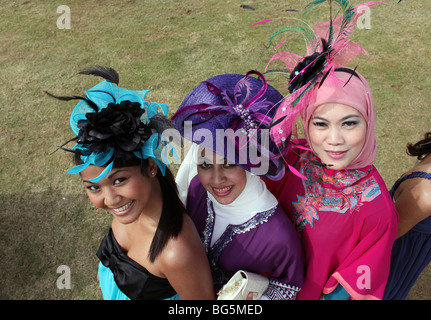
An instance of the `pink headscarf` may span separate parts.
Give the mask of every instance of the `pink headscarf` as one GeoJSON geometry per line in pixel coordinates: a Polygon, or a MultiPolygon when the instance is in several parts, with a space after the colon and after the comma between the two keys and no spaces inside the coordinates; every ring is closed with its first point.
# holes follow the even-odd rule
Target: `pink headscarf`
{"type": "Polygon", "coordinates": [[[377,145],[375,130],[375,114],[371,90],[367,82],[363,76],[356,72],[359,78],[346,72],[341,71],[333,72],[333,76],[326,79],[319,89],[317,85],[314,89],[314,93],[308,106],[304,108],[302,116],[303,124],[303,129],[308,143],[310,144],[308,129],[310,119],[318,106],[329,103],[336,103],[349,106],[359,111],[365,120],[367,125],[366,139],[363,148],[356,158],[345,168],[348,169],[360,169],[370,165],[374,162],[376,153],[377,145]],[[349,80],[346,86],[344,85],[349,80]]]}

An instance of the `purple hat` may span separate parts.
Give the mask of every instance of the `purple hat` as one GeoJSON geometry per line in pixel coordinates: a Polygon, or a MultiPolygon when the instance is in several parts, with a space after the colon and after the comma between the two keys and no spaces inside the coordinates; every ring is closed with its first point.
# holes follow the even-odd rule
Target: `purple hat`
{"type": "Polygon", "coordinates": [[[277,146],[270,138],[269,131],[272,120],[278,105],[283,100],[283,96],[275,89],[267,84],[265,77],[257,71],[249,71],[246,75],[234,74],[226,74],[215,76],[201,83],[188,94],[172,118],[175,125],[183,137],[212,151],[252,173],[259,176],[264,176],[273,180],[281,179],[284,174],[283,155],[290,145],[289,139],[282,147],[277,146]],[[258,75],[260,79],[250,76],[252,74],[258,75]]]}

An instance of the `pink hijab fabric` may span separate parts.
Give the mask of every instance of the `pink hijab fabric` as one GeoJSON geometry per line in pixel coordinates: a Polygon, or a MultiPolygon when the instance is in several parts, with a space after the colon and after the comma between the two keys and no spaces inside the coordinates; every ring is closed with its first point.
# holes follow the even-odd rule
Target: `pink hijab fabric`
{"type": "Polygon", "coordinates": [[[303,111],[302,117],[303,123],[303,129],[308,143],[310,144],[309,132],[308,131],[309,122],[312,117],[315,110],[320,106],[324,104],[333,103],[341,104],[349,106],[359,111],[365,120],[367,125],[366,139],[363,148],[359,154],[345,169],[360,169],[370,165],[374,162],[377,148],[377,142],[375,132],[375,112],[371,90],[365,78],[357,72],[356,73],[359,77],[344,71],[336,71],[331,78],[329,77],[325,80],[320,88],[316,87],[308,105],[303,111]]]}

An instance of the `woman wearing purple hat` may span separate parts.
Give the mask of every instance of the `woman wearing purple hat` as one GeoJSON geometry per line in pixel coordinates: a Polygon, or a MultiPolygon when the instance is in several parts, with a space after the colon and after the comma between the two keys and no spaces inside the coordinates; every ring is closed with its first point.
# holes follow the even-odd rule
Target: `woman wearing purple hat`
{"type": "Polygon", "coordinates": [[[247,75],[227,74],[215,76],[201,83],[189,93],[172,119],[183,137],[195,143],[179,170],[177,177],[180,189],[186,190],[185,204],[204,244],[208,257],[216,290],[220,289],[237,271],[242,270],[268,278],[268,286],[253,298],[277,300],[295,299],[303,281],[303,251],[299,238],[293,226],[273,195],[269,192],[260,177],[279,179],[284,175],[282,156],[284,152],[269,140],[269,126],[276,106],[283,98],[276,90],[268,85],[263,75],[255,71],[251,71],[247,75]],[[260,80],[251,76],[252,73],[258,75],[260,80]]]}

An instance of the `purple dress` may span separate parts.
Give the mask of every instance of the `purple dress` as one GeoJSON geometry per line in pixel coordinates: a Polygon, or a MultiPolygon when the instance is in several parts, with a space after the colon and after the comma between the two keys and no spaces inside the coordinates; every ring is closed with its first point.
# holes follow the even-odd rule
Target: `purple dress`
{"type": "Polygon", "coordinates": [[[210,264],[216,292],[239,270],[243,270],[263,275],[269,278],[269,285],[264,295],[271,300],[280,300],[295,299],[298,292],[302,286],[304,274],[304,257],[302,245],[293,225],[279,205],[270,210],[258,213],[245,223],[238,225],[229,225],[221,236],[214,244],[210,246],[214,223],[215,215],[211,201],[207,196],[207,192],[200,182],[197,175],[191,182],[189,186],[186,205],[191,217],[204,244],[210,264]]]}

